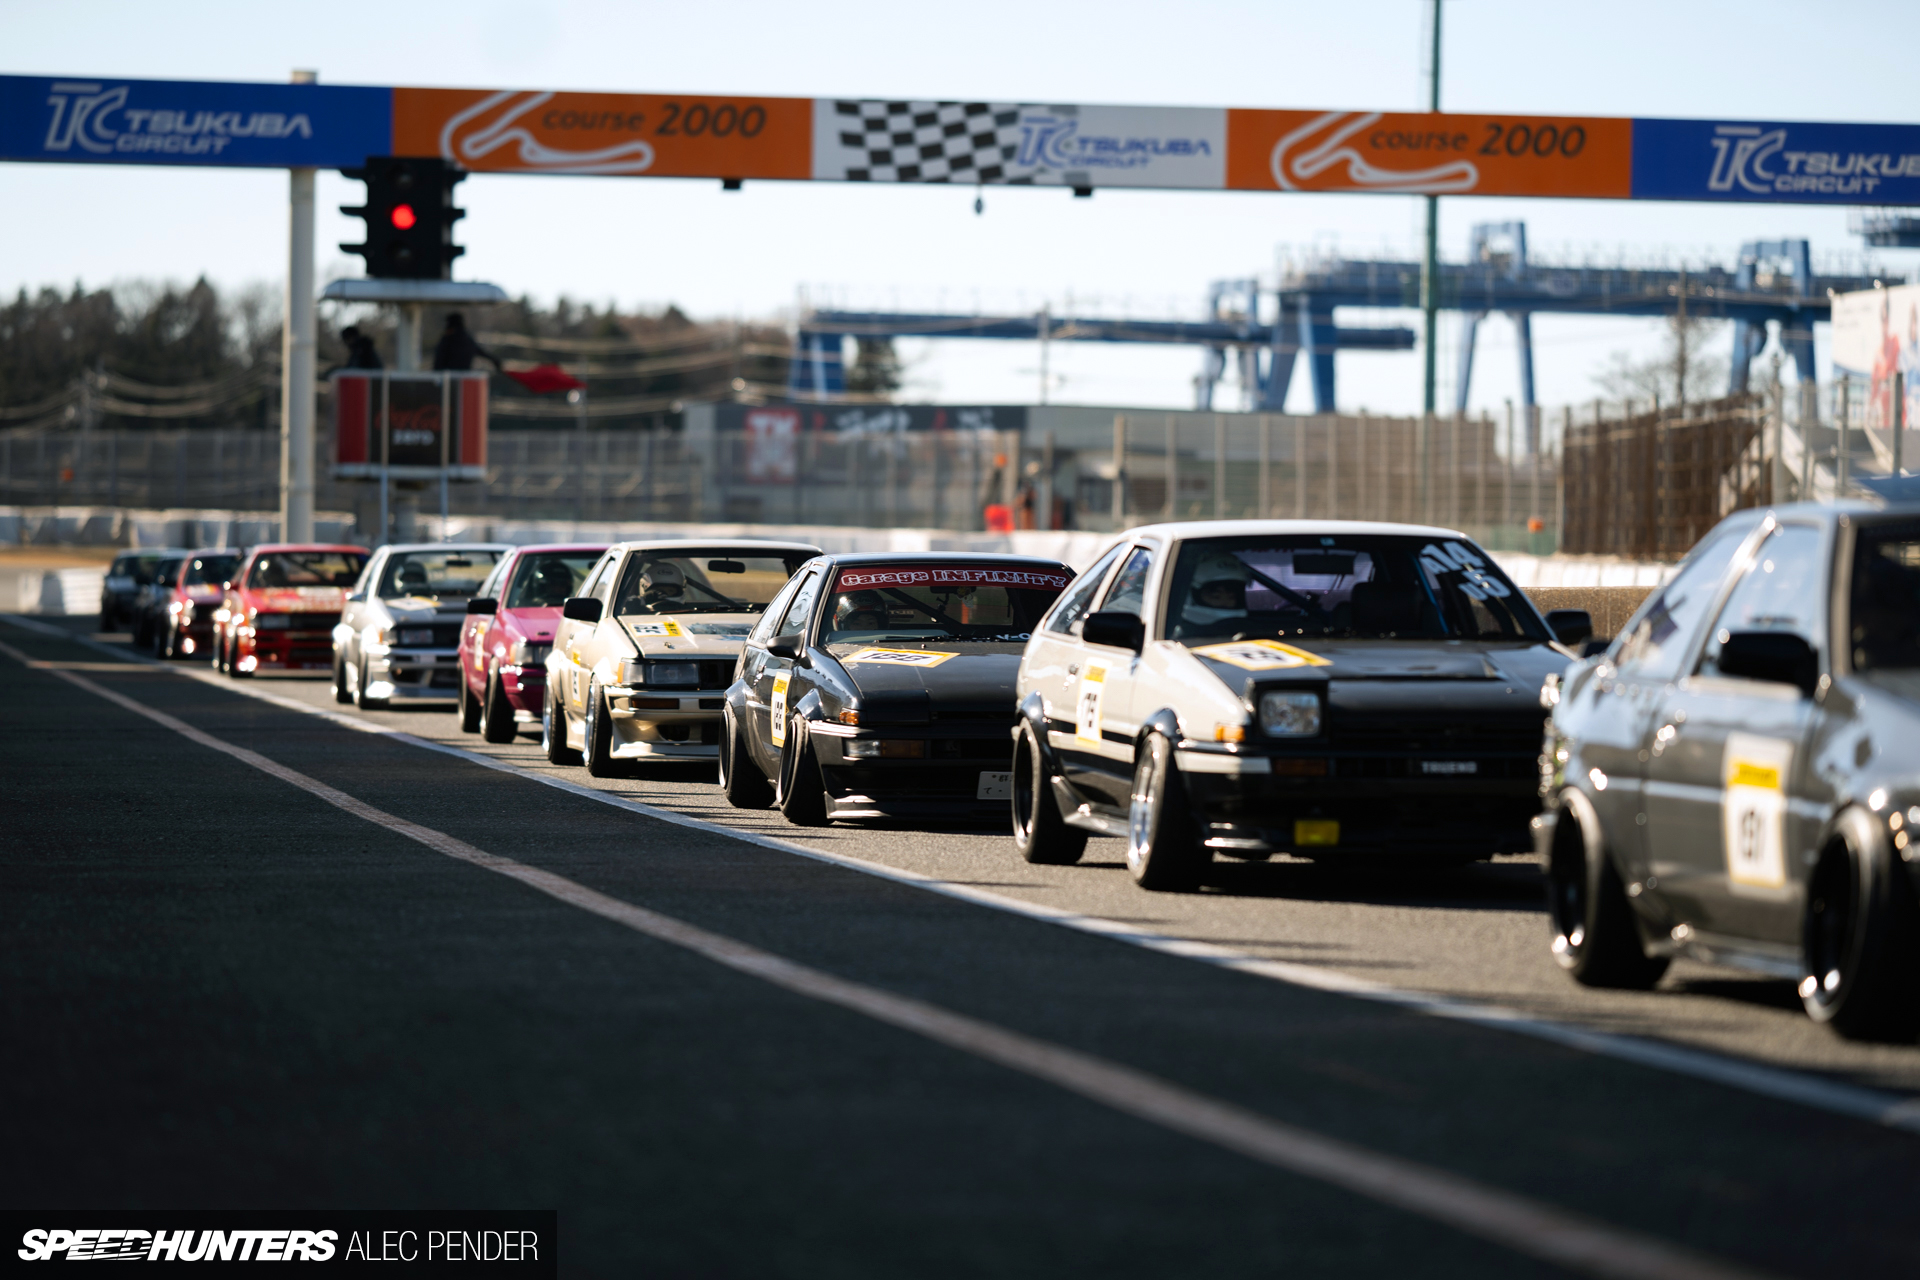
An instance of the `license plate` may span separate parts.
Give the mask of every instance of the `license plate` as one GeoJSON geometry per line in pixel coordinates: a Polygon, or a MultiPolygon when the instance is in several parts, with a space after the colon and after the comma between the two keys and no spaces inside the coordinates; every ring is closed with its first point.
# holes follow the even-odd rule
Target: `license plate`
{"type": "Polygon", "coordinates": [[[1478,761],[1442,760],[1425,760],[1419,762],[1422,775],[1476,775],[1478,770],[1478,761]]]}
{"type": "Polygon", "coordinates": [[[1012,772],[980,772],[976,798],[982,800],[1011,800],[1012,772]]]}
{"type": "Polygon", "coordinates": [[[432,629],[403,629],[398,632],[398,641],[401,645],[410,646],[432,646],[434,635],[432,629]]]}
{"type": "Polygon", "coordinates": [[[1299,846],[1334,846],[1339,843],[1340,823],[1336,820],[1297,820],[1294,825],[1294,845],[1299,846]]]}

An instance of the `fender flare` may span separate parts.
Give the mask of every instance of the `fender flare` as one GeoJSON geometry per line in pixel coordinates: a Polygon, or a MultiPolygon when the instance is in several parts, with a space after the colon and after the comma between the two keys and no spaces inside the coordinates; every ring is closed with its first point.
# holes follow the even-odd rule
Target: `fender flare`
{"type": "Polygon", "coordinates": [[[1041,759],[1042,771],[1049,779],[1062,776],[1058,763],[1054,756],[1048,737],[1048,729],[1043,696],[1037,691],[1031,691],[1018,706],[1015,719],[1016,723],[1010,736],[1016,741],[1019,723],[1025,723],[1035,739],[1041,759]]]}
{"type": "Polygon", "coordinates": [[[1182,738],[1178,715],[1170,708],[1163,707],[1151,714],[1142,721],[1136,736],[1136,749],[1143,743],[1150,733],[1159,733],[1164,735],[1172,746],[1177,747],[1182,738]]]}
{"type": "MultiPolygon", "coordinates": [[[[1574,819],[1581,837],[1590,881],[1601,858],[1608,859],[1623,886],[1634,882],[1631,869],[1622,865],[1613,853],[1597,809],[1590,797],[1577,786],[1562,787],[1554,803],[1554,828],[1556,833],[1563,818],[1569,815],[1574,819]]],[[[1644,948],[1651,954],[1671,954],[1673,947],[1664,928],[1647,912],[1648,897],[1629,896],[1628,902],[1644,948]]]]}

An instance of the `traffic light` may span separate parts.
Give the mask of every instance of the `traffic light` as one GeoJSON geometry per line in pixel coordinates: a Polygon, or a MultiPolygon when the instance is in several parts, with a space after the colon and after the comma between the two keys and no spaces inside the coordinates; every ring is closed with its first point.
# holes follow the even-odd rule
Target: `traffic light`
{"type": "Polygon", "coordinates": [[[362,168],[341,171],[345,177],[366,182],[367,194],[364,206],[341,206],[341,212],[363,218],[367,225],[363,244],[341,244],[340,249],[364,257],[368,277],[400,279],[449,279],[452,260],[466,251],[452,242],[452,226],[465,212],[452,204],[453,187],[467,175],[441,158],[369,157],[362,168]]]}

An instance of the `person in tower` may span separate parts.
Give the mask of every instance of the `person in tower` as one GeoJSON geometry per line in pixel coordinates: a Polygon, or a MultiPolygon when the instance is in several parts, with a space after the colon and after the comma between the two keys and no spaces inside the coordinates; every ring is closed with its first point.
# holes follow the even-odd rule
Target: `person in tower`
{"type": "Polygon", "coordinates": [[[497,371],[503,371],[500,360],[480,346],[466,328],[462,314],[455,311],[446,317],[443,333],[436,345],[432,367],[434,371],[470,371],[477,356],[492,362],[497,371]]]}

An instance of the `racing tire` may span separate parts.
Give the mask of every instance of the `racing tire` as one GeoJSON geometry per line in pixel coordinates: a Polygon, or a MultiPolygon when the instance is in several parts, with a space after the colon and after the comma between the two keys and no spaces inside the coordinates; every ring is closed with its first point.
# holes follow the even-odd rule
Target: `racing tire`
{"type": "Polygon", "coordinates": [[[1920,911],[1907,870],[1889,849],[1875,822],[1856,811],[1842,817],[1838,836],[1823,853],[1809,880],[1802,932],[1803,975],[1798,989],[1807,1015],[1849,1039],[1890,1042],[1912,1041],[1920,1031],[1920,987],[1915,967],[1920,961],[1920,911]]]}
{"type": "Polygon", "coordinates": [[[1012,825],[1017,850],[1028,864],[1070,865],[1078,862],[1083,855],[1090,833],[1064,823],[1051,784],[1040,742],[1030,723],[1023,720],[1018,728],[1012,759],[1012,825]]]}
{"type": "Polygon", "coordinates": [[[726,799],[736,809],[763,810],[771,806],[774,800],[774,789],[750,754],[742,731],[729,705],[723,709],[719,762],[719,781],[726,799]]]}
{"type": "Polygon", "coordinates": [[[137,648],[146,648],[151,646],[153,642],[152,628],[150,620],[146,615],[142,614],[133,629],[133,645],[137,648]]]}
{"type": "Polygon", "coordinates": [[[216,632],[213,639],[212,645],[213,653],[211,661],[216,674],[225,674],[227,670],[227,641],[221,633],[216,632]]]}
{"type": "Polygon", "coordinates": [[[111,611],[103,608],[99,617],[99,625],[98,629],[100,633],[111,633],[114,629],[114,619],[111,611]]]}
{"type": "Polygon", "coordinates": [[[481,712],[479,702],[472,696],[465,671],[461,670],[459,674],[459,685],[457,699],[459,730],[465,733],[476,733],[479,728],[481,712]]]}
{"type": "Polygon", "coordinates": [[[550,681],[543,700],[542,721],[542,748],[546,758],[550,764],[561,766],[579,765],[582,761],[581,755],[567,744],[565,712],[555,704],[550,681]]]}
{"type": "Polygon", "coordinates": [[[1200,887],[1212,855],[1203,844],[1174,757],[1172,743],[1161,733],[1152,733],[1138,752],[1129,810],[1126,861],[1131,876],[1143,888],[1155,891],[1190,892],[1200,887]]]}
{"type": "Polygon", "coordinates": [[[781,757],[781,775],[777,798],[778,808],[790,824],[807,827],[823,827],[829,825],[824,784],[805,719],[796,713],[790,719],[781,757]]]}
{"type": "Polygon", "coordinates": [[[1611,856],[1597,841],[1589,851],[1587,836],[1573,810],[1562,809],[1556,822],[1547,868],[1550,925],[1553,930],[1552,952],[1557,963],[1583,986],[1644,991],[1653,987],[1669,968],[1670,957],[1647,955],[1621,878],[1611,856]]]}
{"type": "Polygon", "coordinates": [[[354,699],[355,706],[362,711],[387,710],[391,700],[374,698],[369,693],[371,682],[367,663],[364,656],[357,665],[355,682],[354,699]]]}
{"type": "Polygon", "coordinates": [[[586,770],[591,776],[601,778],[625,776],[627,772],[626,763],[613,757],[614,737],[605,695],[597,684],[590,684],[584,729],[586,770]]]}
{"type": "Polygon", "coordinates": [[[353,703],[353,690],[346,678],[344,661],[337,655],[333,665],[332,694],[336,704],[349,705],[353,703]]]}
{"type": "Polygon", "coordinates": [[[225,672],[229,678],[237,680],[247,678],[251,673],[242,670],[239,665],[238,641],[236,636],[231,642],[226,658],[225,672]]]}
{"type": "Polygon", "coordinates": [[[164,660],[172,656],[172,647],[169,641],[169,635],[170,627],[164,624],[154,630],[151,639],[151,651],[155,658],[164,660]]]}
{"type": "Polygon", "coordinates": [[[479,731],[484,741],[494,744],[506,744],[514,741],[518,731],[513,708],[507,700],[499,677],[496,672],[487,682],[479,711],[479,731]]]}

